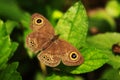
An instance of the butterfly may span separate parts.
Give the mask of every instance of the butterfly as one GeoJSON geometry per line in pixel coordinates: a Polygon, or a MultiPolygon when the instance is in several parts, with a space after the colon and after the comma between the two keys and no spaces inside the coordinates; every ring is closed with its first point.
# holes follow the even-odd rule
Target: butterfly
{"type": "Polygon", "coordinates": [[[31,33],[27,35],[26,40],[26,45],[32,52],[37,53],[38,53],[37,56],[38,60],[45,64],[46,65],[50,67],[54,67],[58,66],[61,62],[65,65],[68,66],[77,66],[83,63],[84,61],[84,59],[80,52],[73,46],[71,44],[64,40],[59,38],[59,35],[56,35],[54,29],[50,23],[45,17],[40,14],[36,13],[34,13],[31,18],[31,22],[30,27],[32,30],[32,32],[31,33]]]}

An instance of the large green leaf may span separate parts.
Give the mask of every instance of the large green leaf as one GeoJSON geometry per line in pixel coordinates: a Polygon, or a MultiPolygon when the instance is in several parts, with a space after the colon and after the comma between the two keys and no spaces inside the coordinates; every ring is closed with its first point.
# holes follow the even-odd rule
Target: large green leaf
{"type": "Polygon", "coordinates": [[[61,70],[63,70],[67,72],[69,72],[73,74],[77,74],[89,72],[97,69],[104,65],[108,60],[108,58],[101,50],[94,48],[85,48],[81,50],[81,52],[84,58],[84,63],[79,66],[75,67],[71,67],[67,66],[69,67],[65,67],[63,68],[62,66],[61,70]]]}
{"type": "Polygon", "coordinates": [[[108,63],[113,66],[113,68],[117,69],[120,68],[120,56],[116,55],[114,55],[114,53],[112,51],[112,45],[120,42],[120,34],[118,33],[104,33],[106,34],[101,34],[91,37],[90,36],[87,40],[88,43],[87,44],[91,46],[89,47],[95,47],[102,50],[104,53],[105,55],[106,53],[109,58],[110,60],[108,63]]]}
{"type": "Polygon", "coordinates": [[[60,38],[67,40],[69,42],[76,47],[79,48],[84,44],[86,37],[88,26],[87,16],[85,10],[85,9],[81,2],[78,2],[74,4],[64,15],[59,21],[56,27],[55,28],[56,33],[59,34],[60,34],[60,38]]]}
{"type": "Polygon", "coordinates": [[[19,63],[15,62],[11,64],[10,64],[4,69],[0,72],[0,80],[22,80],[21,76],[20,75],[16,70],[18,66],[18,64],[19,63]]]}

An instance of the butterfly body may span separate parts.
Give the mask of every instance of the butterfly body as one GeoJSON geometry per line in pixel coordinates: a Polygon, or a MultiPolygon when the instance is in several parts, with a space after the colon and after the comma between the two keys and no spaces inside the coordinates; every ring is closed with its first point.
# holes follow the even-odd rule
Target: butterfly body
{"type": "Polygon", "coordinates": [[[78,50],[76,48],[66,41],[61,39],[59,39],[59,35],[55,35],[55,34],[54,30],[52,26],[47,19],[42,16],[42,15],[36,13],[32,15],[31,30],[32,28],[33,32],[29,34],[26,38],[26,43],[27,47],[31,49],[34,53],[40,52],[37,56],[39,60],[45,64],[46,65],[51,67],[55,67],[59,65],[62,60],[62,62],[63,64],[69,66],[77,66],[83,63],[84,60],[82,56],[78,50]]]}

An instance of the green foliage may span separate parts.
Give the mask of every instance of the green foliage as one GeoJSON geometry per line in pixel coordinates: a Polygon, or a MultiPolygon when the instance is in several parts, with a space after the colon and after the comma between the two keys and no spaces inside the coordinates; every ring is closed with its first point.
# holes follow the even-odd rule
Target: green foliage
{"type": "Polygon", "coordinates": [[[8,34],[11,34],[13,30],[17,25],[18,27],[18,23],[14,21],[10,20],[7,20],[5,23],[6,29],[8,34]]]}
{"type": "Polygon", "coordinates": [[[61,76],[53,74],[52,76],[46,78],[46,80],[52,80],[50,79],[55,80],[74,80],[74,78],[70,76],[69,77],[67,76],[61,76]]]}
{"type": "Polygon", "coordinates": [[[45,76],[40,73],[37,73],[37,75],[35,79],[36,80],[85,80],[81,77],[69,75],[62,73],[59,72],[59,74],[57,73],[53,73],[45,77],[45,76]]]}
{"type": "Polygon", "coordinates": [[[4,68],[0,73],[0,80],[22,80],[21,76],[20,75],[16,70],[18,66],[18,62],[14,62],[14,63],[7,65],[8,66],[4,68]]]}
{"type": "MultiPolygon", "coordinates": [[[[112,17],[107,14],[106,15],[106,11],[101,9],[97,9],[99,10],[96,10],[93,14],[89,16],[89,29],[92,29],[90,28],[95,27],[98,31],[99,33],[103,33],[109,31],[110,32],[111,31],[112,32],[116,30],[116,26],[115,22],[112,17]]],[[[92,12],[91,11],[91,13],[92,13],[92,12]]]]}
{"type": "Polygon", "coordinates": [[[61,38],[66,40],[76,47],[79,48],[85,43],[86,36],[88,27],[87,17],[86,12],[81,2],[78,2],[74,4],[64,15],[59,21],[56,26],[55,29],[55,30],[58,35],[59,33],[61,38]]]}
{"type": "Polygon", "coordinates": [[[102,75],[102,77],[98,80],[120,80],[120,72],[117,70],[111,68],[106,70],[105,71],[102,75]]]}
{"type": "Polygon", "coordinates": [[[113,52],[112,54],[112,45],[120,42],[120,34],[118,33],[108,33],[104,34],[101,34],[91,37],[87,39],[88,43],[88,46],[89,44],[92,48],[92,46],[100,49],[105,53],[103,54],[107,54],[107,56],[108,56],[110,61],[108,63],[113,66],[113,68],[117,69],[120,68],[120,56],[116,55],[115,56],[113,52]]]}
{"type": "Polygon", "coordinates": [[[9,59],[13,56],[14,51],[17,49],[18,45],[19,44],[15,42],[11,42],[10,38],[8,34],[10,34],[12,30],[11,28],[9,32],[7,32],[9,29],[10,24],[13,24],[13,22],[10,22],[6,25],[8,25],[7,28],[1,19],[0,22],[0,33],[1,31],[0,38],[0,72],[1,70],[0,75],[0,80],[21,80],[21,76],[20,75],[16,70],[16,69],[18,65],[18,63],[13,63],[8,65],[7,63],[9,59]]]}

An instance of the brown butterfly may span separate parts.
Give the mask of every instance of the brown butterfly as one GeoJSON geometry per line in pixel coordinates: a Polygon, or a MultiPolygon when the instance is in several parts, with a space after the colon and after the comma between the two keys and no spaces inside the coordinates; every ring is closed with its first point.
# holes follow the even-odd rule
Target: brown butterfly
{"type": "Polygon", "coordinates": [[[30,27],[33,31],[33,32],[29,34],[26,38],[26,43],[27,47],[31,49],[34,53],[40,53],[37,56],[38,59],[46,65],[51,67],[55,67],[59,65],[62,60],[62,62],[63,64],[67,66],[77,66],[83,63],[84,61],[83,57],[82,56],[78,50],[69,43],[67,41],[60,39],[59,40],[59,35],[55,35],[55,34],[54,30],[52,26],[46,18],[41,15],[37,13],[36,13],[32,15],[31,25],[30,27]]]}

